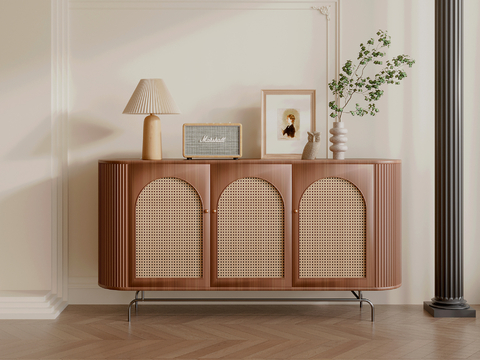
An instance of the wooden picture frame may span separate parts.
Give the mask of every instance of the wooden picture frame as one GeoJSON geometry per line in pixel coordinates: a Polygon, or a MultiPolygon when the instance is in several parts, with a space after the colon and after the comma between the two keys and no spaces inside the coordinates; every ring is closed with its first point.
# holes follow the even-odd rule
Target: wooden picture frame
{"type": "Polygon", "coordinates": [[[304,148],[308,140],[308,131],[314,132],[316,128],[315,114],[316,104],[316,90],[262,90],[262,132],[261,155],[262,159],[284,158],[291,159],[300,159],[304,148]]]}

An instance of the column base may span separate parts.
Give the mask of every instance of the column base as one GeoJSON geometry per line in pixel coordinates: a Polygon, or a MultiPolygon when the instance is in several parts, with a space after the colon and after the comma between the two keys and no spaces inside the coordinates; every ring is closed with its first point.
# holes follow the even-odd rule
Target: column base
{"type": "Polygon", "coordinates": [[[424,308],[428,313],[434,317],[476,317],[476,310],[469,307],[465,309],[449,309],[439,308],[432,305],[432,301],[424,301],[424,308]]]}

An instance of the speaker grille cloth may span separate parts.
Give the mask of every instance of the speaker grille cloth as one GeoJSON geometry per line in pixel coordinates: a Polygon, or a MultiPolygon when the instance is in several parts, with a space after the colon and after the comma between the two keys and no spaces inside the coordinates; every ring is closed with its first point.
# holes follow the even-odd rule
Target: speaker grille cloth
{"type": "Polygon", "coordinates": [[[204,156],[239,156],[240,150],[240,126],[187,126],[185,129],[185,150],[185,156],[189,155],[204,156]],[[220,139],[226,137],[225,142],[199,142],[204,136],[215,139],[216,138],[220,139]]]}
{"type": "Polygon", "coordinates": [[[228,186],[221,195],[218,206],[218,278],[280,278],[284,276],[284,206],[281,196],[275,187],[268,182],[258,178],[249,177],[237,180],[228,186]]]}
{"type": "Polygon", "coordinates": [[[362,195],[355,185],[346,180],[338,178],[325,178],[315,182],[306,190],[300,202],[299,217],[299,272],[300,278],[361,278],[366,276],[366,209],[364,200],[362,195]]]}
{"type": "Polygon", "coordinates": [[[203,212],[201,200],[195,189],[188,183],[177,178],[166,177],[152,181],[142,191],[137,199],[136,210],[136,223],[135,227],[136,235],[135,251],[136,263],[136,278],[197,278],[202,277],[203,253],[203,212]]]}

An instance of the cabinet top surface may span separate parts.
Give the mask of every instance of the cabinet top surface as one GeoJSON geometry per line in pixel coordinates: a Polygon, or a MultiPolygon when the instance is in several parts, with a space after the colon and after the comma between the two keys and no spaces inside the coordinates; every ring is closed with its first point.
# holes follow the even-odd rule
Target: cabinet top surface
{"type": "Polygon", "coordinates": [[[146,160],[130,158],[122,158],[118,159],[102,159],[97,162],[102,163],[129,164],[144,164],[148,163],[169,164],[177,164],[181,163],[190,164],[207,164],[230,163],[234,163],[253,164],[257,163],[266,164],[374,164],[397,163],[401,163],[401,160],[397,159],[347,159],[343,160],[323,159],[308,160],[294,159],[241,159],[237,160],[229,159],[196,159],[188,160],[183,158],[179,159],[146,160]]]}

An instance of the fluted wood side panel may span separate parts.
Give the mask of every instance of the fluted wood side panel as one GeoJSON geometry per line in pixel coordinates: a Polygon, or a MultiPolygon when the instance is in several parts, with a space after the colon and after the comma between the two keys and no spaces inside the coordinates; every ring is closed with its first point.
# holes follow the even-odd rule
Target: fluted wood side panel
{"type": "Polygon", "coordinates": [[[123,288],[128,286],[128,250],[130,242],[128,236],[128,165],[124,164],[111,164],[99,163],[99,240],[99,275],[98,277],[100,286],[111,288],[123,288]]]}
{"type": "Polygon", "coordinates": [[[376,277],[375,286],[381,288],[401,286],[401,164],[397,163],[390,164],[375,164],[375,238],[376,240],[375,245],[376,277]]]}

